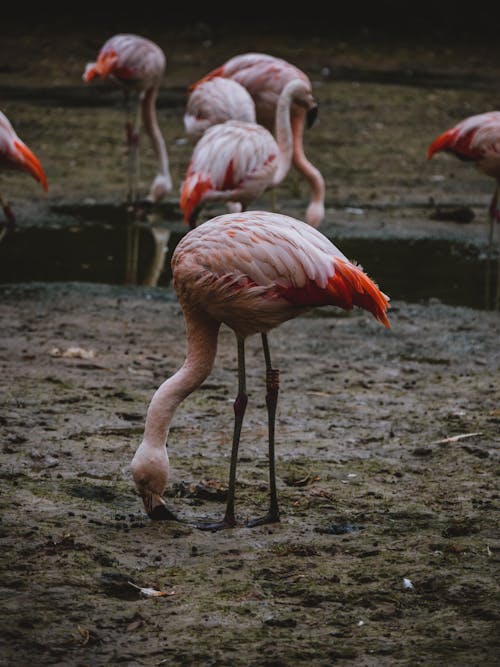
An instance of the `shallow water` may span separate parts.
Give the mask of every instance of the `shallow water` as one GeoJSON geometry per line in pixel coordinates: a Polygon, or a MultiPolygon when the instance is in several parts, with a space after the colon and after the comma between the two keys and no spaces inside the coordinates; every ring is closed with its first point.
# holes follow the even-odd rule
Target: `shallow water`
{"type": "MultiPolygon", "coordinates": [[[[8,234],[0,244],[0,282],[7,283],[40,281],[57,282],[71,281],[113,284],[134,284],[168,286],[170,279],[170,257],[177,243],[186,231],[173,210],[165,209],[158,224],[149,222],[147,214],[143,212],[144,221],[135,222],[122,207],[101,205],[93,208],[91,217],[85,208],[60,208],[57,214],[66,216],[69,223],[55,226],[48,224],[20,228],[8,234]]],[[[472,243],[451,239],[365,238],[344,236],[340,245],[345,255],[359,263],[392,299],[416,303],[436,299],[446,304],[481,309],[492,309],[498,261],[489,261],[486,252],[472,243]]]]}

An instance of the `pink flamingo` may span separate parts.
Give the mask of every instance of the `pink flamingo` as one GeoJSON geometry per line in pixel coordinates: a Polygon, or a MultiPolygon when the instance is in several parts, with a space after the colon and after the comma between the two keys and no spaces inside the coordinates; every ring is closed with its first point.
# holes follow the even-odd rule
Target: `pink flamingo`
{"type": "Polygon", "coordinates": [[[292,161],[293,142],[290,118],[290,106],[296,98],[301,98],[307,89],[307,84],[301,79],[293,79],[287,83],[282,92],[276,110],[276,141],[270,131],[258,124],[239,121],[228,121],[210,127],[196,144],[181,189],[180,206],[184,213],[184,219],[191,227],[195,226],[199,212],[203,205],[216,201],[226,201],[233,211],[247,208],[250,202],[260,196],[266,189],[276,187],[288,173],[292,161]]]}
{"type": "Polygon", "coordinates": [[[236,81],[220,77],[215,77],[202,83],[192,90],[188,98],[183,120],[186,133],[193,141],[197,141],[203,134],[208,127],[229,120],[237,120],[256,123],[255,105],[248,91],[236,81]]]}
{"type": "Polygon", "coordinates": [[[246,88],[254,100],[256,111],[257,121],[274,134],[276,130],[276,109],[280,95],[287,83],[294,79],[302,79],[306,85],[302,98],[295,98],[290,110],[293,140],[293,165],[307,180],[311,189],[311,198],[305,216],[306,222],[317,228],[324,218],[325,183],[322,174],[307,158],[304,152],[303,141],[304,128],[312,126],[318,114],[318,104],[312,92],[312,85],[308,76],[301,70],[287,61],[267,54],[257,53],[246,53],[232,58],[219,67],[215,69],[191,86],[191,91],[206,81],[221,76],[237,81],[246,88]]]}
{"type": "MultiPolygon", "coordinates": [[[[32,151],[18,136],[9,120],[4,113],[0,111],[0,168],[8,170],[20,170],[28,173],[41,185],[46,193],[48,190],[48,182],[43,168],[38,158],[32,151]]],[[[3,199],[0,194],[0,204],[6,216],[6,228],[12,228],[15,224],[15,216],[9,203],[3,199]]]]}
{"type": "Polygon", "coordinates": [[[133,34],[118,34],[107,40],[100,51],[96,62],[88,63],[83,74],[84,81],[89,82],[98,76],[102,79],[110,78],[121,86],[127,99],[132,91],[138,94],[137,112],[134,123],[127,122],[127,139],[130,151],[129,180],[129,199],[134,201],[136,197],[136,183],[138,169],[141,120],[149,137],[158,161],[158,172],[150,188],[148,199],[153,202],[161,201],[173,188],[165,142],[158,123],[156,111],[156,101],[159,88],[166,66],[166,58],[161,48],[149,39],[133,34]]]}
{"type": "MultiPolygon", "coordinates": [[[[500,205],[499,201],[500,181],[500,111],[491,111],[468,117],[444,132],[433,141],[428,148],[427,154],[428,160],[436,153],[442,151],[450,152],[462,160],[473,162],[478,170],[495,180],[495,187],[489,206],[488,260],[486,276],[486,292],[485,296],[486,306],[490,308],[490,282],[492,266],[491,262],[494,242],[496,222],[500,222],[500,205]]],[[[497,275],[494,299],[494,306],[497,310],[500,306],[500,256],[496,263],[496,271],[497,275]]]]}
{"type": "Polygon", "coordinates": [[[494,237],[495,221],[500,221],[499,191],[500,187],[500,111],[492,111],[471,116],[466,118],[437,137],[428,147],[427,156],[430,160],[434,154],[441,151],[448,151],[463,160],[473,162],[478,170],[496,180],[495,188],[489,207],[490,226],[489,231],[489,244],[491,249],[494,237]]]}
{"type": "Polygon", "coordinates": [[[275,417],[279,387],[279,370],[272,367],[267,336],[270,330],[314,307],[331,305],[350,310],[355,306],[365,309],[386,327],[390,326],[386,314],[389,299],[359,267],[350,261],[318,230],[294,218],[271,212],[249,211],[218,216],[187,233],[177,245],[172,258],[173,283],[184,314],[187,334],[187,355],[181,368],[157,389],[148,408],[143,439],[131,462],[133,480],[151,519],[173,518],[162,497],[168,481],[169,463],[166,444],[171,421],[179,404],[205,381],[212,369],[216,355],[218,335],[221,324],[229,326],[236,334],[238,355],[238,392],[234,405],[235,416],[226,511],[222,521],[197,524],[199,528],[214,530],[237,525],[234,508],[238,446],[247,401],[244,350],[245,339],[252,334],[261,334],[266,370],[269,453],[270,506],[267,515],[247,523],[251,526],[280,521],[276,487],[274,451],[275,417]]]}

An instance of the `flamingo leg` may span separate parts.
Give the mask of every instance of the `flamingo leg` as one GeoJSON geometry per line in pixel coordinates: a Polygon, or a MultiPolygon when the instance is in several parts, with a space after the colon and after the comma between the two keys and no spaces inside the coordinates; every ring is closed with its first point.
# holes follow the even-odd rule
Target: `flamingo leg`
{"type": "Polygon", "coordinates": [[[492,271],[494,271],[494,247],[496,226],[500,221],[499,193],[500,187],[497,183],[495,191],[492,197],[489,209],[489,215],[490,219],[488,239],[487,258],[486,287],[486,308],[499,309],[500,301],[500,255],[497,259],[496,264],[496,278],[495,293],[492,298],[490,294],[491,288],[492,271]]]}
{"type": "Polygon", "coordinates": [[[270,504],[268,513],[262,517],[252,520],[246,524],[250,527],[272,523],[279,522],[280,518],[277,495],[275,466],[275,422],[276,412],[279,390],[279,370],[272,367],[267,336],[264,332],[262,335],[262,341],[266,366],[266,404],[268,413],[269,467],[270,504]]]}
{"type": "Polygon", "coordinates": [[[236,480],[236,474],[238,451],[243,420],[248,400],[246,389],[245,355],[244,350],[244,339],[239,337],[237,338],[238,353],[238,393],[233,406],[235,415],[229,479],[227,500],[225,516],[222,521],[216,522],[205,522],[197,523],[196,527],[202,530],[209,530],[213,531],[236,526],[236,521],[234,507],[236,480]]]}
{"type": "Polygon", "coordinates": [[[139,149],[141,122],[141,107],[139,103],[136,109],[135,118],[131,120],[130,102],[130,97],[127,92],[126,102],[127,106],[127,113],[126,132],[128,152],[128,193],[127,200],[129,204],[135,203],[137,196],[140,167],[139,160],[139,149]]]}

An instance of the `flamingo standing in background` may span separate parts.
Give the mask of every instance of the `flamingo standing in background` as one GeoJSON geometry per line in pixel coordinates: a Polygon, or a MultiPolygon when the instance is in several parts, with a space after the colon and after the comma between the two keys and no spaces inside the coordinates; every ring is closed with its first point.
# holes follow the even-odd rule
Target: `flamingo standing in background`
{"type": "Polygon", "coordinates": [[[229,121],[209,127],[196,145],[181,188],[180,204],[186,222],[192,227],[196,226],[196,220],[203,205],[215,201],[225,201],[232,210],[245,210],[251,201],[261,195],[266,189],[276,187],[287,175],[292,161],[293,143],[290,115],[290,106],[296,98],[301,99],[307,90],[307,83],[298,78],[288,82],[281,94],[276,110],[276,141],[271,132],[260,124],[237,121],[229,121]]]}
{"type": "Polygon", "coordinates": [[[236,81],[246,88],[254,100],[256,111],[257,121],[274,134],[276,130],[276,109],[280,95],[287,83],[296,78],[302,79],[307,86],[302,98],[294,100],[290,110],[293,139],[293,164],[308,182],[311,189],[311,198],[305,216],[305,221],[317,228],[324,218],[325,183],[321,173],[306,157],[303,145],[304,128],[312,126],[318,114],[318,104],[312,92],[312,85],[308,76],[301,70],[285,60],[264,53],[247,53],[233,57],[221,66],[213,70],[189,88],[193,91],[204,82],[215,77],[225,77],[236,81]]]}
{"type": "Polygon", "coordinates": [[[234,504],[238,447],[247,400],[246,390],[244,344],[247,336],[261,334],[266,368],[267,406],[268,417],[270,506],[267,515],[247,523],[251,526],[280,521],[275,476],[275,454],[274,450],[275,418],[279,387],[279,370],[272,367],[267,335],[270,330],[314,307],[333,305],[349,310],[356,306],[367,310],[386,327],[390,326],[386,314],[389,299],[359,267],[350,261],[318,230],[294,218],[271,212],[253,211],[218,216],[186,234],[176,247],[172,259],[173,282],[185,319],[187,338],[187,355],[181,368],[157,389],[148,408],[143,439],[131,462],[133,480],[151,519],[173,518],[162,497],[168,481],[169,463],[166,445],[171,421],[179,404],[205,381],[212,369],[216,355],[218,335],[221,324],[229,326],[236,334],[238,355],[238,394],[234,403],[235,416],[226,511],[223,520],[197,524],[199,528],[213,530],[236,526],[234,504]]]}
{"type": "MultiPolygon", "coordinates": [[[[450,152],[460,159],[466,161],[473,162],[478,170],[495,180],[495,188],[489,206],[489,217],[490,221],[488,239],[488,256],[491,260],[495,233],[496,222],[500,222],[500,204],[499,200],[500,186],[500,111],[491,111],[468,117],[444,132],[433,141],[428,148],[427,156],[430,160],[435,153],[442,151],[450,152]]],[[[496,307],[500,306],[500,257],[497,266],[496,307]]],[[[488,271],[486,278],[486,302],[489,307],[490,295],[490,276],[488,271]]]]}
{"type": "MultiPolygon", "coordinates": [[[[8,170],[19,170],[29,173],[41,185],[46,193],[48,190],[48,182],[43,168],[38,158],[32,151],[18,136],[9,120],[4,113],[0,111],[0,168],[8,170]]],[[[0,204],[6,217],[6,225],[5,229],[14,227],[15,223],[15,216],[8,202],[3,199],[0,194],[0,204]]]]}
{"type": "Polygon", "coordinates": [[[186,134],[194,141],[198,140],[209,127],[230,120],[237,120],[256,123],[255,105],[248,91],[236,81],[220,77],[216,77],[200,84],[189,95],[183,119],[186,134]]]}
{"type": "Polygon", "coordinates": [[[127,137],[130,153],[129,180],[129,200],[136,201],[136,181],[138,172],[141,119],[158,160],[158,172],[150,188],[148,199],[154,203],[163,199],[172,189],[172,183],[167,152],[164,139],[158,124],[156,109],[156,101],[159,88],[166,66],[166,58],[161,48],[149,39],[133,34],[118,34],[107,40],[100,51],[96,62],[88,63],[83,74],[84,81],[89,82],[98,76],[102,79],[110,78],[121,86],[127,98],[132,91],[138,93],[137,111],[134,123],[127,122],[127,137]]]}

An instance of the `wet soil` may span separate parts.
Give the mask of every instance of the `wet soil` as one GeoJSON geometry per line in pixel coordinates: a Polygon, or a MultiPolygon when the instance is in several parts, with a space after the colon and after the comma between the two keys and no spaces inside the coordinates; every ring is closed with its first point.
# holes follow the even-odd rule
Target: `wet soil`
{"type": "MultiPolygon", "coordinates": [[[[0,658],[4,665],[330,665],[370,666],[387,665],[497,665],[499,652],[498,487],[500,320],[498,312],[484,307],[484,293],[477,293],[477,307],[448,304],[430,293],[412,301],[393,298],[388,331],[363,311],[345,313],[329,307],[286,323],[270,335],[274,365],[282,370],[277,423],[277,468],[281,523],[249,529],[244,523],[266,510],[267,501],[266,419],[262,351],[257,337],[248,341],[248,410],[243,430],[236,501],[240,527],[216,533],[201,532],[190,525],[197,519],[223,516],[237,376],[234,334],[222,328],[214,373],[176,412],[169,440],[172,475],[165,499],[181,521],[150,522],[135,494],[128,466],[142,434],[146,409],[155,388],[181,365],[185,353],[184,322],[172,286],[65,282],[48,273],[46,280],[0,283],[1,585],[2,609],[0,658]]],[[[181,122],[185,86],[234,53],[259,49],[293,60],[310,74],[321,102],[320,122],[306,134],[306,150],[327,180],[327,212],[321,230],[339,244],[349,242],[356,260],[355,240],[460,240],[485,249],[492,182],[444,154],[426,162],[425,147],[442,130],[465,115],[499,107],[499,44],[456,40],[401,42],[364,33],[329,37],[310,34],[306,41],[284,34],[227,34],[201,25],[172,32],[149,26],[141,31],[162,44],[170,64],[157,108],[177,186],[190,156],[181,122]],[[473,219],[463,222],[464,207],[473,219]]],[[[48,196],[21,174],[2,174],[2,191],[14,204],[19,226],[0,245],[30,229],[78,228],[89,221],[76,212],[121,206],[126,186],[122,96],[104,86],[82,89],[81,73],[108,35],[124,27],[108,20],[106,29],[56,31],[43,24],[26,33],[15,25],[2,37],[10,56],[0,58],[2,105],[22,137],[40,155],[50,182],[48,196]]],[[[276,193],[279,208],[301,218],[307,203],[307,189],[293,173],[276,193]]],[[[175,194],[147,218],[144,225],[176,232],[183,230],[175,194]]],[[[144,193],[154,173],[154,160],[145,147],[142,166],[144,193]]],[[[409,273],[426,270],[407,261],[409,273]]]]}

